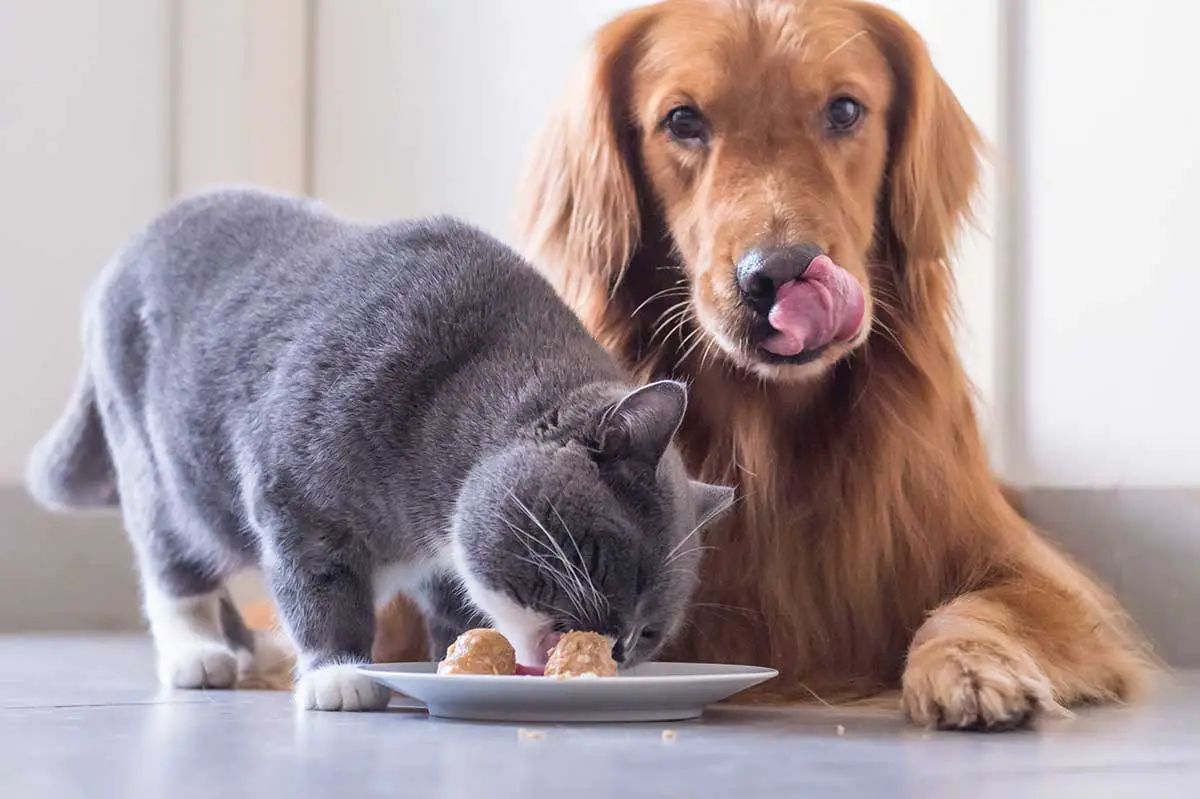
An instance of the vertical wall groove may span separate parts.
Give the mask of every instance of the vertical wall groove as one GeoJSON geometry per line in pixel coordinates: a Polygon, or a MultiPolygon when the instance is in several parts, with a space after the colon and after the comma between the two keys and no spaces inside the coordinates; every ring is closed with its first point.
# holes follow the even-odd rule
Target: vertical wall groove
{"type": "Polygon", "coordinates": [[[304,87],[303,175],[302,182],[304,193],[311,197],[315,191],[317,104],[317,77],[319,65],[319,0],[305,0],[305,12],[304,87]]]}
{"type": "Polygon", "coordinates": [[[165,106],[167,110],[166,130],[167,140],[167,172],[165,190],[167,200],[176,197],[180,190],[181,129],[182,43],[182,15],[180,4],[183,0],[167,0],[167,50],[168,76],[166,84],[167,96],[165,106]]]}
{"type": "Polygon", "coordinates": [[[998,265],[996,283],[997,317],[995,395],[999,433],[998,438],[1000,471],[1004,477],[1018,486],[1026,485],[1029,473],[1025,395],[1026,388],[1027,318],[1024,288],[1029,268],[1028,172],[1027,35],[1028,17],[1026,0],[1007,0],[1001,7],[1001,35],[1000,150],[1003,158],[998,265]]]}

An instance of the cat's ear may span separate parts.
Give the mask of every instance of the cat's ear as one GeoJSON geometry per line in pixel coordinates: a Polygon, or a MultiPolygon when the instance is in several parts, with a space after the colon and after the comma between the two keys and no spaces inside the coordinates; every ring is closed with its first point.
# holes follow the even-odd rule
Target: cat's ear
{"type": "Polygon", "coordinates": [[[656,463],[661,459],[682,421],[687,403],[686,387],[680,382],[665,380],[652,383],[634,390],[606,410],[600,422],[597,437],[600,452],[607,457],[632,457],[656,463]]]}
{"type": "Polygon", "coordinates": [[[706,524],[730,508],[735,500],[735,491],[733,487],[717,485],[691,480],[691,486],[696,502],[697,512],[696,517],[701,525],[706,524]]]}

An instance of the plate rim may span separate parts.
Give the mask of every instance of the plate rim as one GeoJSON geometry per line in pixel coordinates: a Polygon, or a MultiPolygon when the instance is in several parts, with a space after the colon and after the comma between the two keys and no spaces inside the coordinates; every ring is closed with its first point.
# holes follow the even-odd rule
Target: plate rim
{"type": "Polygon", "coordinates": [[[571,686],[590,685],[611,685],[615,682],[644,684],[663,681],[672,682],[715,682],[751,678],[760,678],[759,683],[778,677],[778,670],[770,667],[735,664],[726,664],[682,662],[677,665],[708,666],[718,666],[740,670],[721,673],[656,675],[623,675],[615,680],[611,678],[579,679],[564,679],[544,678],[537,680],[535,675],[452,674],[444,675],[436,673],[437,661],[410,661],[375,664],[362,664],[357,667],[358,673],[368,676],[400,677],[426,680],[434,678],[451,678],[456,680],[477,682],[518,681],[523,684],[529,684],[532,676],[535,684],[559,684],[571,686]],[[418,666],[427,669],[421,671],[404,669],[418,666]]]}

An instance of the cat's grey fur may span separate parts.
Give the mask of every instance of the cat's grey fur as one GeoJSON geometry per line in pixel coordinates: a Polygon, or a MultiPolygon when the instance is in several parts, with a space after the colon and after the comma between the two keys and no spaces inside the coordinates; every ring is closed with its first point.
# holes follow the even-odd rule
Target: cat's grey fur
{"type": "Polygon", "coordinates": [[[154,221],[109,263],[90,295],[84,315],[85,364],[66,414],[32,454],[27,482],[35,496],[51,507],[120,505],[139,563],[162,679],[176,685],[226,685],[233,681],[232,648],[241,625],[224,595],[223,581],[242,566],[261,566],[299,656],[298,702],[307,708],[378,708],[388,697],[345,666],[368,660],[375,629],[374,609],[400,591],[413,597],[426,614],[434,654],[467,628],[489,619],[516,644],[521,662],[538,662],[554,631],[589,628],[609,636],[627,665],[652,656],[681,623],[698,574],[697,529],[731,502],[732,490],[691,482],[670,442],[684,412],[684,388],[668,381],[636,389],[538,274],[507,247],[463,223],[445,219],[367,227],[338,219],[313,202],[247,190],[227,190],[184,200],[154,221]]]}

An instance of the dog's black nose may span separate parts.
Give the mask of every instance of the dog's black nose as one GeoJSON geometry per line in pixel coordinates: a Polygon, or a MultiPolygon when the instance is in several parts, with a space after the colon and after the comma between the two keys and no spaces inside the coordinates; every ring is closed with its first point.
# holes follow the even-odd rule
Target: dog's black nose
{"type": "Polygon", "coordinates": [[[812,261],[823,252],[814,244],[797,244],[788,246],[765,248],[755,248],[748,251],[737,264],[736,278],[744,303],[751,309],[764,317],[769,313],[775,300],[776,291],[779,286],[801,277],[812,261]]]}

